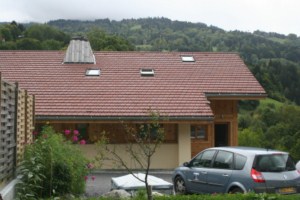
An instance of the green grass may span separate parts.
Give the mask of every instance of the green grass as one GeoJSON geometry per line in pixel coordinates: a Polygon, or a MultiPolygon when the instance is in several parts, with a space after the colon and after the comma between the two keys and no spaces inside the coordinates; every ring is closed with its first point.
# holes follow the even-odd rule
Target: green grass
{"type": "Polygon", "coordinates": [[[265,98],[267,99],[260,100],[260,106],[264,107],[269,105],[272,104],[274,105],[276,109],[277,109],[283,105],[283,103],[272,99],[270,98],[265,98]]]}
{"type": "Polygon", "coordinates": [[[141,29],[143,27],[140,25],[135,25],[131,27],[130,30],[132,30],[132,31],[141,29]]]}

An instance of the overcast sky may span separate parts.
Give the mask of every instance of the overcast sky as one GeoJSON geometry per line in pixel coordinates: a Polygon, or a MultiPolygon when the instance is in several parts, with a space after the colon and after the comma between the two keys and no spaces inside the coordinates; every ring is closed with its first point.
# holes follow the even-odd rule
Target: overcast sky
{"type": "Polygon", "coordinates": [[[239,30],[252,32],[256,30],[286,34],[293,33],[300,36],[300,0],[0,0],[0,22],[8,21],[27,22],[31,21],[36,22],[46,22],[50,20],[61,19],[78,19],[89,20],[106,18],[118,20],[134,18],[157,17],[165,17],[174,20],[194,22],[201,22],[209,25],[213,25],[226,30],[239,30]]]}

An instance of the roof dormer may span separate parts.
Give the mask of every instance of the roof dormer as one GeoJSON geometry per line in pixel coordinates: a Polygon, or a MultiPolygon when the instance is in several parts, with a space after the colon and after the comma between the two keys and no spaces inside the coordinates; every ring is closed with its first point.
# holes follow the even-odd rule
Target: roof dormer
{"type": "Polygon", "coordinates": [[[84,64],[82,63],[89,64],[94,64],[96,63],[94,55],[89,42],[86,38],[82,37],[74,37],[70,42],[70,43],[67,49],[64,59],[64,64],[69,63],[73,63],[84,64]]]}

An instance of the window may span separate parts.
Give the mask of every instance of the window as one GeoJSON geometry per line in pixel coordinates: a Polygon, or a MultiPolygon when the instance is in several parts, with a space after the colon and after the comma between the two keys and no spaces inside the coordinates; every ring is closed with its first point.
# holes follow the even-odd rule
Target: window
{"type": "Polygon", "coordinates": [[[295,166],[292,160],[289,156],[288,154],[268,154],[266,155],[260,155],[256,156],[255,162],[253,168],[260,172],[275,172],[290,171],[295,170],[295,166]]]}
{"type": "Polygon", "coordinates": [[[140,72],[141,76],[154,76],[154,70],[152,69],[140,69],[140,72]]]}
{"type": "Polygon", "coordinates": [[[246,157],[238,154],[236,154],[235,159],[235,169],[237,170],[241,170],[243,169],[247,159],[246,157]]]}
{"type": "Polygon", "coordinates": [[[189,56],[187,55],[185,56],[181,56],[182,61],[185,62],[195,62],[195,60],[193,56],[189,56]]]}
{"type": "Polygon", "coordinates": [[[219,151],[215,159],[213,164],[213,168],[224,169],[232,169],[233,163],[233,153],[225,151],[219,151]]]}
{"type": "Polygon", "coordinates": [[[211,163],[216,151],[214,150],[208,150],[198,155],[191,161],[190,166],[193,167],[210,167],[211,165],[211,163]]]}
{"type": "Polygon", "coordinates": [[[207,125],[191,125],[191,138],[194,139],[206,139],[207,137],[207,125]]]}
{"type": "Polygon", "coordinates": [[[86,76],[99,76],[100,74],[100,69],[87,69],[86,72],[86,76]]]}
{"type": "Polygon", "coordinates": [[[201,153],[199,154],[191,161],[190,166],[193,167],[202,167],[202,165],[200,165],[201,158],[203,154],[204,153],[201,153]]]}

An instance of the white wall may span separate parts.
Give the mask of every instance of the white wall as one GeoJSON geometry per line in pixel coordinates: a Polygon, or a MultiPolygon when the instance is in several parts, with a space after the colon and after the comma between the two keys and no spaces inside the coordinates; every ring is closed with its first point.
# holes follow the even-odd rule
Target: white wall
{"type": "MultiPolygon", "coordinates": [[[[153,156],[151,160],[151,169],[172,169],[178,166],[178,144],[162,144],[157,150],[153,156]]],[[[139,165],[136,163],[134,158],[132,158],[130,154],[125,151],[127,144],[110,144],[109,143],[108,148],[112,149],[115,148],[115,152],[127,163],[127,165],[133,169],[140,169],[139,165]]],[[[97,153],[96,149],[96,145],[91,144],[87,144],[85,145],[81,145],[79,146],[80,148],[89,159],[94,159],[97,153]]],[[[111,161],[104,161],[103,164],[102,169],[120,169],[121,167],[117,164],[110,160],[111,161]]],[[[134,144],[135,148],[137,147],[136,143],[135,145],[134,144]]],[[[110,158],[114,158],[111,155],[110,158]]],[[[108,155],[107,152],[106,155],[108,155]]]]}
{"type": "Polygon", "coordinates": [[[190,124],[179,124],[178,131],[178,164],[176,165],[181,165],[185,162],[189,161],[191,158],[191,147],[190,130],[190,124]]]}

